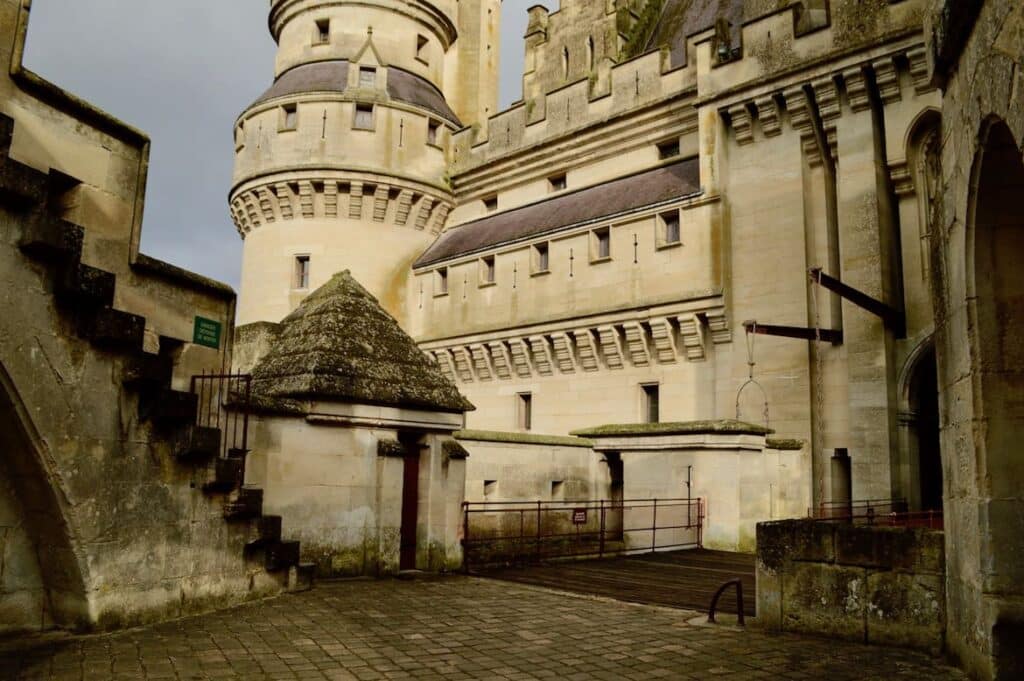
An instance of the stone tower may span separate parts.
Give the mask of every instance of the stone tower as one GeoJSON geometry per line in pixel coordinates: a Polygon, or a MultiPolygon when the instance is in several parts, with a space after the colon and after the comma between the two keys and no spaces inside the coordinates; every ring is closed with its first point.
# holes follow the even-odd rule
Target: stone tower
{"type": "Polygon", "coordinates": [[[448,180],[450,134],[491,114],[496,109],[500,0],[271,0],[269,26],[278,46],[274,84],[237,119],[235,131],[236,159],[230,202],[232,216],[245,243],[238,322],[278,321],[294,310],[305,296],[346,268],[394,315],[401,319],[403,290],[410,264],[439,234],[454,203],[448,180]]]}

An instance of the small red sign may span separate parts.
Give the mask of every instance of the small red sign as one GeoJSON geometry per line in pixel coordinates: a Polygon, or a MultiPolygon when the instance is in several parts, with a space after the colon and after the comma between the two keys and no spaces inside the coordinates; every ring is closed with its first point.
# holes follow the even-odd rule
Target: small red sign
{"type": "Polygon", "coordinates": [[[576,525],[585,525],[587,522],[587,508],[578,508],[573,510],[573,523],[576,525]]]}

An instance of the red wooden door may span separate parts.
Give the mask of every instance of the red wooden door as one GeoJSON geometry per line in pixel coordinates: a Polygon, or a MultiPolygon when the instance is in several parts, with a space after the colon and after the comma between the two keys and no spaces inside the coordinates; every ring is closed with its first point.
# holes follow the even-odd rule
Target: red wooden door
{"type": "Polygon", "coordinates": [[[400,564],[400,569],[405,570],[416,569],[417,528],[418,512],[419,464],[419,456],[410,454],[404,458],[403,494],[402,499],[400,564]]]}

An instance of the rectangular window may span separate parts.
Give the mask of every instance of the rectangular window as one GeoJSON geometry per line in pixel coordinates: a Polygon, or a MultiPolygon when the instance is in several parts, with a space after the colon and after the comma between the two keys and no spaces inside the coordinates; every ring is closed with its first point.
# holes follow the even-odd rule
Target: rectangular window
{"type": "Polygon", "coordinates": [[[448,280],[448,271],[447,267],[443,267],[436,270],[435,279],[435,296],[442,296],[447,295],[449,291],[448,280]]]}
{"type": "Polygon", "coordinates": [[[517,395],[517,420],[519,429],[528,431],[532,429],[532,393],[521,393],[517,395]]]}
{"type": "Polygon", "coordinates": [[[644,418],[646,423],[658,423],[660,419],[660,386],[656,384],[641,385],[643,396],[643,410],[644,418]]]}
{"type": "Polygon", "coordinates": [[[316,44],[326,44],[330,42],[330,19],[322,19],[317,21],[316,22],[316,44]]]}
{"type": "Polygon", "coordinates": [[[374,108],[372,104],[356,104],[354,123],[354,128],[362,130],[374,130],[374,108]]]}
{"type": "Polygon", "coordinates": [[[551,481],[551,500],[556,501],[560,501],[564,500],[565,483],[561,480],[551,481]]]}
{"type": "Polygon", "coordinates": [[[416,58],[424,63],[428,63],[428,55],[427,53],[429,41],[424,35],[417,35],[416,52],[416,58]]]}
{"type": "Polygon", "coordinates": [[[549,186],[549,191],[554,192],[565,190],[567,187],[567,178],[565,174],[562,174],[548,178],[549,186]]]}
{"type": "Polygon", "coordinates": [[[497,495],[498,487],[498,480],[484,480],[483,486],[484,498],[489,498],[493,497],[497,495]]]}
{"type": "Polygon", "coordinates": [[[298,118],[297,105],[292,104],[282,106],[281,125],[281,130],[295,130],[297,127],[298,118]]]}
{"type": "Polygon", "coordinates": [[[428,122],[427,141],[428,145],[438,146],[438,132],[441,125],[437,122],[432,120],[428,122]]]}
{"type": "Polygon", "coordinates": [[[235,136],[236,150],[242,149],[245,145],[245,134],[244,121],[238,125],[236,129],[235,136]]]}
{"type": "Polygon", "coordinates": [[[659,230],[657,242],[659,246],[668,246],[680,244],[681,240],[680,218],[679,211],[668,212],[657,216],[659,230]]]}
{"type": "Polygon", "coordinates": [[[545,243],[537,244],[533,247],[533,273],[545,273],[549,271],[549,245],[546,241],[545,243]]]}
{"type": "Polygon", "coordinates": [[[376,87],[376,69],[371,67],[360,67],[359,72],[359,88],[369,88],[371,89],[376,87]]]}
{"type": "Polygon", "coordinates": [[[300,290],[305,290],[309,288],[310,278],[310,255],[298,255],[295,259],[294,284],[294,288],[300,290]]]}
{"type": "Polygon", "coordinates": [[[597,229],[592,232],[592,249],[591,258],[595,261],[610,259],[610,229],[606,227],[605,228],[597,229]]]}
{"type": "Polygon", "coordinates": [[[678,139],[673,139],[661,143],[657,145],[660,160],[664,160],[676,157],[680,155],[680,143],[678,139]]]}
{"type": "Polygon", "coordinates": [[[485,210],[489,213],[497,211],[498,207],[498,195],[493,195],[483,199],[485,210]]]}
{"type": "Polygon", "coordinates": [[[496,273],[495,260],[495,256],[486,256],[480,259],[480,285],[486,285],[495,283],[495,277],[496,273]]]}

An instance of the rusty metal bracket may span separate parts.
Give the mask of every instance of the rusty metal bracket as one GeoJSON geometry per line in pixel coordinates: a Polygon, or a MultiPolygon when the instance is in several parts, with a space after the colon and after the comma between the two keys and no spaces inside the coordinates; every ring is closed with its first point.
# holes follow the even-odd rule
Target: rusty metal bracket
{"type": "Polygon", "coordinates": [[[747,321],[742,324],[748,333],[784,337],[812,341],[818,340],[838,345],[843,344],[843,332],[839,330],[776,325],[767,325],[754,321],[747,321]]]}
{"type": "Polygon", "coordinates": [[[855,305],[881,318],[888,328],[898,332],[903,330],[905,326],[905,315],[899,310],[862,292],[823,272],[822,268],[816,267],[808,269],[808,275],[812,281],[848,300],[855,305]]]}

